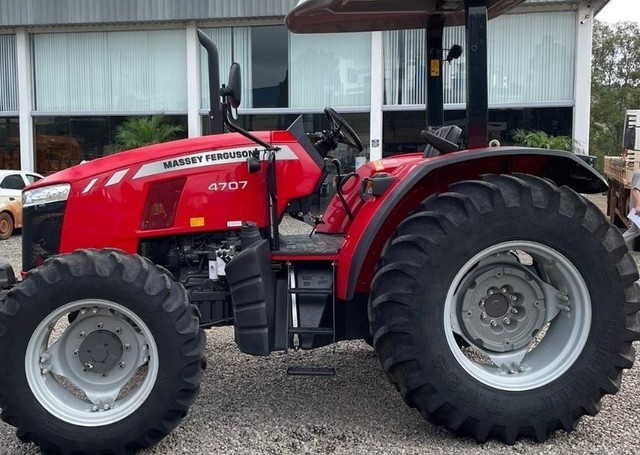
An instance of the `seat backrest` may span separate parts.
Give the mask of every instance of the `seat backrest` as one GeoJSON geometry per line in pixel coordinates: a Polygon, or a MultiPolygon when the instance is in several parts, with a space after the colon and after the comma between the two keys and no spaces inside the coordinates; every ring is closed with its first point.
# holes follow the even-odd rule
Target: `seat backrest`
{"type": "Polygon", "coordinates": [[[444,153],[448,153],[459,149],[458,144],[462,133],[462,129],[455,125],[449,125],[447,126],[443,126],[439,128],[433,133],[438,137],[443,139],[451,144],[444,149],[439,150],[431,144],[426,136],[427,132],[423,130],[421,133],[422,138],[428,143],[423,153],[423,157],[428,158],[438,156],[444,153]]]}

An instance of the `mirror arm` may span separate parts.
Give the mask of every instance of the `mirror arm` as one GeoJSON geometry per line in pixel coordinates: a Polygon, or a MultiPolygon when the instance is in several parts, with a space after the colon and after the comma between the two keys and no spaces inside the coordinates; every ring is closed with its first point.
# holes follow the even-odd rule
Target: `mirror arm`
{"type": "MultiPolygon", "coordinates": [[[[240,127],[232,122],[229,115],[229,107],[225,96],[225,102],[222,103],[222,108],[221,108],[224,124],[230,131],[238,133],[268,150],[276,151],[280,148],[274,147],[266,142],[240,127]]],[[[224,90],[224,88],[220,91],[224,90]]]]}

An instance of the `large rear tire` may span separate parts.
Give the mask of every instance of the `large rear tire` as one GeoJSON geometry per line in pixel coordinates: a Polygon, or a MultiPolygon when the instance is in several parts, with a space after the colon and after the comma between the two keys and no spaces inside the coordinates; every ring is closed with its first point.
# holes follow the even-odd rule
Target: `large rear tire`
{"type": "Polygon", "coordinates": [[[532,176],[519,174],[514,176],[484,176],[481,181],[454,183],[447,192],[427,198],[416,213],[404,220],[387,244],[372,285],[369,312],[375,348],[385,371],[409,405],[417,408],[426,418],[457,433],[470,435],[481,442],[493,437],[511,444],[524,435],[541,442],[557,429],[573,430],[583,414],[596,415],[603,395],[618,392],[623,369],[632,367],[634,357],[633,340],[639,339],[637,269],[619,233],[595,206],[569,189],[532,176]]]}
{"type": "Polygon", "coordinates": [[[19,439],[37,444],[44,454],[127,454],[155,444],[171,431],[187,413],[198,392],[201,375],[201,361],[205,340],[195,307],[189,304],[185,289],[145,259],[113,250],[82,250],[72,254],[56,257],[28,274],[24,281],[10,292],[0,307],[0,402],[3,420],[16,427],[19,439]]]}

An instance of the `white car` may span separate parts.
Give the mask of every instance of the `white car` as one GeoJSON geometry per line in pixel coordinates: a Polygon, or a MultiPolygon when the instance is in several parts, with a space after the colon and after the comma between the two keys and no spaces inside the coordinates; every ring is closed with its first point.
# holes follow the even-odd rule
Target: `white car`
{"type": "Polygon", "coordinates": [[[44,177],[36,173],[12,170],[0,170],[0,240],[8,239],[12,235],[14,228],[22,228],[22,188],[44,177]]]}

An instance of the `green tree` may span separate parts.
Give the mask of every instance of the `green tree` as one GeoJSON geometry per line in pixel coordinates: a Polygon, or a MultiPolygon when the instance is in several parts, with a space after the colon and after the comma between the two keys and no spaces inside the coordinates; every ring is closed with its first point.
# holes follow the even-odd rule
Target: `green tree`
{"type": "Polygon", "coordinates": [[[597,157],[596,166],[600,171],[603,165],[603,156],[622,154],[622,142],[625,110],[640,108],[640,28],[637,23],[623,22],[611,25],[596,20],[594,25],[593,42],[591,115],[590,130],[590,154],[597,157]]]}
{"type": "Polygon", "coordinates": [[[165,142],[173,139],[180,133],[184,131],[183,126],[172,124],[167,122],[166,117],[162,114],[157,114],[150,117],[133,117],[128,119],[115,129],[114,144],[119,150],[126,150],[143,146],[165,142]]]}

